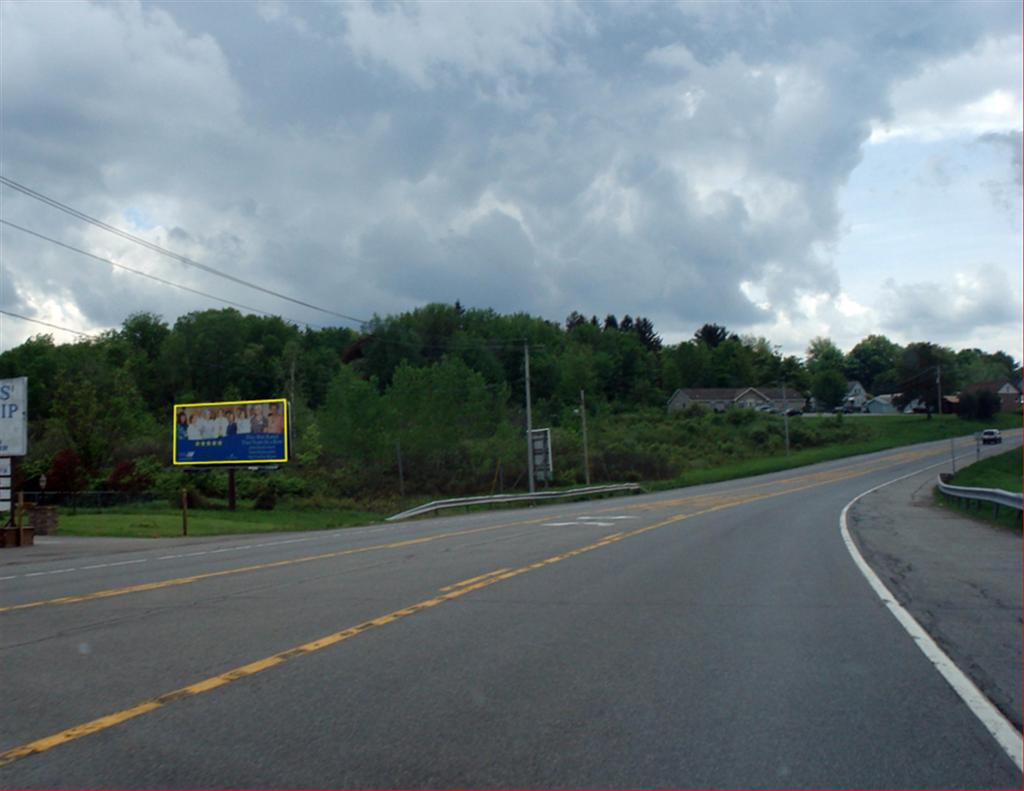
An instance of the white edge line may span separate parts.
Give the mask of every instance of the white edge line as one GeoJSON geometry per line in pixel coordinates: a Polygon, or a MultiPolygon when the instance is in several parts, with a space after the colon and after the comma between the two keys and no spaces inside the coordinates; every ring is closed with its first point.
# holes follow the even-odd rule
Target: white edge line
{"type": "Polygon", "coordinates": [[[839,521],[843,540],[856,565],[885,605],[947,682],[995,739],[1020,771],[1024,771],[1024,746],[1022,735],[970,679],[936,643],[910,613],[900,604],[862,556],[849,533],[847,515],[850,508],[862,498],[882,488],[919,474],[923,471],[947,464],[949,460],[931,465],[876,486],[856,496],[842,510],[839,521]]]}

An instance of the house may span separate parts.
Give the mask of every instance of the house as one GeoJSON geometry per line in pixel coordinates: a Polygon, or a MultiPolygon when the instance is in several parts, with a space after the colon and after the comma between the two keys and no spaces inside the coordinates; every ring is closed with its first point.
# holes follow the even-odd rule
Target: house
{"type": "Polygon", "coordinates": [[[847,383],[847,391],[843,400],[843,406],[852,408],[856,411],[862,410],[864,406],[871,397],[866,391],[859,381],[854,380],[847,383]]]}
{"type": "Polygon", "coordinates": [[[898,414],[899,411],[892,402],[892,394],[872,397],[864,403],[863,408],[864,412],[872,414],[898,414]]]}
{"type": "Polygon", "coordinates": [[[1001,411],[1014,411],[1021,405],[1021,391],[1012,383],[1006,380],[974,383],[962,389],[960,395],[970,394],[975,396],[984,391],[994,392],[999,398],[1001,411]]]}
{"type": "Polygon", "coordinates": [[[784,411],[791,409],[802,409],[806,398],[796,390],[787,389],[784,399],[782,388],[764,388],[742,387],[740,388],[689,388],[677,389],[668,401],[668,412],[680,411],[693,404],[698,404],[717,412],[721,412],[731,407],[784,411]]]}

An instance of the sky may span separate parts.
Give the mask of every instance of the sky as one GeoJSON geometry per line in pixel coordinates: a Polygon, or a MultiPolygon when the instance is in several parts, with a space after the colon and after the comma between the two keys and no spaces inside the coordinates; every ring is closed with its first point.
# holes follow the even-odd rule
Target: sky
{"type": "MultiPolygon", "coordinates": [[[[213,275],[81,221],[7,186],[0,187],[0,219],[91,254],[232,302],[314,326],[358,326],[357,321],[442,301],[563,321],[568,314],[647,316],[667,343],[685,340],[706,321],[767,338],[786,354],[802,354],[813,337],[829,337],[846,351],[867,334],[1022,355],[1022,5],[1018,2],[543,3],[539,2],[20,2],[0,2],[0,175],[65,205],[231,276],[322,309],[315,310],[213,275]]],[[[0,225],[0,310],[90,334],[117,327],[131,312],[150,311],[168,320],[224,303],[139,276],[7,225],[0,225]]],[[[0,351],[44,331],[63,343],[75,335],[0,315],[0,351]]]]}

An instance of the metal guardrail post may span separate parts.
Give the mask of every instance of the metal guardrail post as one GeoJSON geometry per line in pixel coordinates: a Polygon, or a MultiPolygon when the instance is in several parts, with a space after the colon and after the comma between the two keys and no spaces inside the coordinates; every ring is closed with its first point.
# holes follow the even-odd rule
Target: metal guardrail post
{"type": "Polygon", "coordinates": [[[630,492],[639,493],[643,491],[637,483],[584,487],[563,491],[548,491],[530,494],[485,496],[458,498],[434,501],[405,511],[387,518],[385,521],[392,522],[428,513],[434,513],[451,508],[468,507],[474,505],[507,503],[512,502],[527,502],[558,499],[569,497],[582,497],[609,493],[630,492]]]}
{"type": "Polygon", "coordinates": [[[993,516],[997,516],[999,507],[1014,509],[1019,512],[1024,512],[1024,496],[1019,493],[1008,492],[1004,490],[954,486],[945,482],[940,475],[937,481],[937,487],[940,492],[955,499],[967,501],[968,505],[972,502],[976,502],[979,510],[985,502],[993,504],[993,516]]]}

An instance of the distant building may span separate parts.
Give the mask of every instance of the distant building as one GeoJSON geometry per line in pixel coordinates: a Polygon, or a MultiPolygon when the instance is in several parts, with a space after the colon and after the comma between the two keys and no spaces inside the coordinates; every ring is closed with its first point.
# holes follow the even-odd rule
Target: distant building
{"type": "Polygon", "coordinates": [[[792,409],[803,409],[805,402],[805,396],[795,390],[787,388],[784,399],[782,388],[764,388],[742,387],[740,388],[689,388],[677,389],[668,401],[668,412],[680,411],[693,404],[698,404],[717,412],[724,411],[731,407],[784,411],[792,409]]]}
{"type": "Polygon", "coordinates": [[[843,400],[843,406],[852,408],[858,411],[862,409],[871,397],[866,391],[859,381],[854,380],[847,383],[847,391],[843,400]]]}
{"type": "Polygon", "coordinates": [[[872,414],[898,414],[899,411],[892,402],[892,395],[890,394],[871,398],[864,403],[863,408],[864,412],[872,414]]]}
{"type": "Polygon", "coordinates": [[[976,396],[983,391],[989,391],[994,393],[999,397],[1001,411],[1009,411],[1016,410],[1021,404],[1021,391],[1012,383],[1006,380],[1000,380],[973,384],[963,388],[960,395],[972,395],[976,396]]]}

